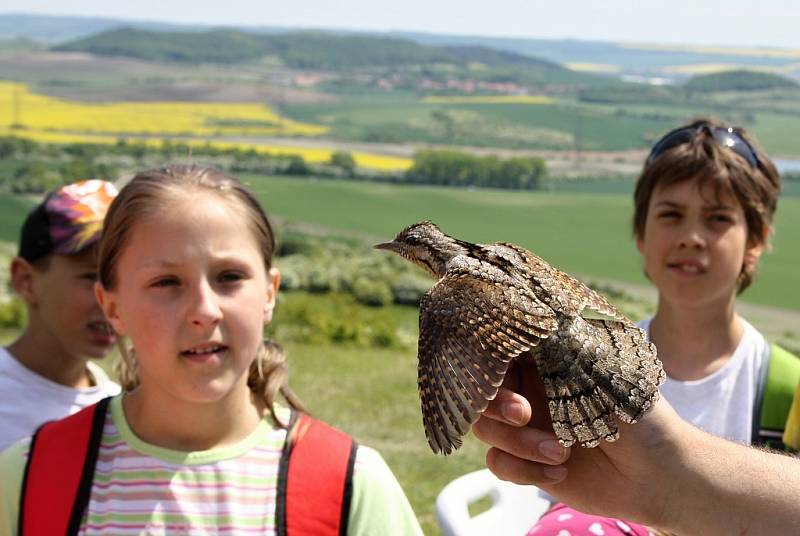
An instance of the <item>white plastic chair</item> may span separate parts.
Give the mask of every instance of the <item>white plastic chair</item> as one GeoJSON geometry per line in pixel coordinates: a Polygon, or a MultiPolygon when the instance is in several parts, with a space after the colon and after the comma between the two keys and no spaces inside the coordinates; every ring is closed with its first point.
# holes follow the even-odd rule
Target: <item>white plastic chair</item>
{"type": "Polygon", "coordinates": [[[551,500],[548,494],[534,486],[522,486],[497,479],[487,468],[466,474],[452,481],[439,493],[436,503],[436,511],[438,522],[444,536],[487,536],[524,535],[548,509],[551,500]],[[469,504],[488,496],[493,504],[489,509],[471,518],[468,508],[469,504]]]}

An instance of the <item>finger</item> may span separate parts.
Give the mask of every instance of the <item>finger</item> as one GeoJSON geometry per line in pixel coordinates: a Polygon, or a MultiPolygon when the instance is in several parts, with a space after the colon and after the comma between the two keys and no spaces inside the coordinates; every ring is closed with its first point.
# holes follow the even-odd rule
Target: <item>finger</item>
{"type": "Polygon", "coordinates": [[[523,485],[535,485],[539,486],[557,483],[566,478],[567,470],[563,465],[551,466],[521,459],[499,449],[493,448],[487,452],[486,463],[491,472],[500,479],[523,485]]]}
{"type": "Polygon", "coordinates": [[[489,418],[505,422],[512,425],[523,426],[529,422],[532,414],[532,410],[530,404],[526,398],[506,388],[500,388],[494,400],[492,400],[486,410],[481,414],[489,418]]]}
{"type": "Polygon", "coordinates": [[[521,459],[553,465],[562,463],[569,457],[569,449],[562,446],[553,433],[535,428],[513,426],[497,420],[481,417],[473,426],[473,432],[478,439],[491,446],[500,449],[521,459]]]}

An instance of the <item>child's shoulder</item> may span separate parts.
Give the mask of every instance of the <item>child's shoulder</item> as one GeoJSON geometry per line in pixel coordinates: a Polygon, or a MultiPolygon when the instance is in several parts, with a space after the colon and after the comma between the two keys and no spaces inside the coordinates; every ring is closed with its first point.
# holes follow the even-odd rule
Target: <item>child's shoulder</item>
{"type": "Polygon", "coordinates": [[[30,447],[30,436],[9,445],[0,455],[0,504],[0,534],[17,534],[17,526],[19,502],[25,468],[30,447]]]}

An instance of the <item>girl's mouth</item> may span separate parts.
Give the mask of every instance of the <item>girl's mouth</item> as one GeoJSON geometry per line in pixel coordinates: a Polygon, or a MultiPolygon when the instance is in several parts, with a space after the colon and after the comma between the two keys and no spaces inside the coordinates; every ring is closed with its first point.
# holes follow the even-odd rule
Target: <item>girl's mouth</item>
{"type": "Polygon", "coordinates": [[[194,361],[206,361],[215,357],[219,357],[222,354],[227,351],[228,347],[225,345],[213,343],[215,344],[210,344],[200,345],[180,352],[180,355],[194,361]]]}

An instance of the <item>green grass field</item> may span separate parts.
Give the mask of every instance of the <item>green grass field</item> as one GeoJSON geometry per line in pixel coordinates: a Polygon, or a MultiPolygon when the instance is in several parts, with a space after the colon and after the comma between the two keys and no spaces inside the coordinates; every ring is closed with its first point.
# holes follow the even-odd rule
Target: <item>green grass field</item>
{"type": "Polygon", "coordinates": [[[576,137],[582,150],[614,150],[645,147],[651,137],[672,127],[679,119],[668,116],[618,115],[614,108],[570,103],[542,104],[496,104],[430,103],[404,98],[384,98],[329,104],[308,104],[287,106],[286,111],[293,119],[329,125],[333,136],[348,139],[368,139],[375,136],[382,136],[384,140],[414,141],[522,148],[573,149],[576,137]],[[454,120],[450,131],[434,120],[433,113],[447,113],[454,120]]]}
{"type": "MultiPolygon", "coordinates": [[[[528,248],[563,270],[584,276],[646,285],[636,249],[630,234],[631,202],[629,195],[489,191],[405,186],[343,181],[332,182],[293,178],[244,177],[270,213],[290,221],[307,222],[330,228],[357,232],[376,240],[391,238],[405,226],[423,219],[433,220],[451,235],[474,242],[512,241],[528,248]]],[[[746,301],[789,309],[800,309],[797,292],[792,291],[797,267],[800,263],[800,197],[786,197],[780,202],[772,251],[763,258],[757,282],[742,296],[746,301]]]]}
{"type": "Polygon", "coordinates": [[[28,211],[32,208],[35,203],[34,199],[31,197],[16,195],[0,195],[0,241],[11,242],[18,242],[20,229],[28,211]]]}
{"type": "Polygon", "coordinates": [[[436,496],[448,482],[461,475],[484,467],[485,448],[470,434],[461,450],[448,457],[434,455],[425,439],[416,384],[416,354],[414,349],[403,351],[358,349],[336,346],[321,346],[287,345],[291,384],[314,415],[350,433],[361,443],[379,450],[400,481],[426,534],[438,534],[434,508],[436,496]]]}
{"type": "MultiPolygon", "coordinates": [[[[629,230],[631,203],[628,193],[576,193],[514,192],[417,187],[346,181],[322,181],[296,178],[244,176],[245,180],[271,214],[300,228],[309,224],[326,234],[353,234],[375,242],[392,237],[404,226],[422,219],[432,219],[453,235],[478,243],[505,240],[524,245],[563,269],[582,276],[646,284],[629,230]]],[[[460,475],[483,467],[485,450],[474,438],[468,437],[462,450],[447,458],[431,454],[424,437],[416,387],[416,353],[413,342],[403,349],[369,349],[330,344],[308,344],[280,339],[281,304],[275,313],[280,341],[288,348],[291,382],[312,413],[353,435],[359,441],[380,450],[403,486],[427,534],[438,534],[434,511],[435,497],[445,484],[460,475]]],[[[800,197],[791,196],[781,200],[773,251],[764,259],[759,280],[744,296],[750,301],[798,310],[793,281],[800,258],[800,197]]],[[[0,196],[0,238],[14,242],[23,216],[33,202],[27,197],[0,196]]],[[[392,315],[400,328],[416,339],[416,308],[396,306],[392,315]]],[[[333,306],[325,295],[306,295],[313,303],[314,310],[333,306]]],[[[280,303],[295,299],[291,293],[284,293],[280,303]]],[[[619,183],[608,190],[624,190],[619,183]]]]}
{"type": "MultiPolygon", "coordinates": [[[[351,99],[335,103],[293,104],[285,106],[286,113],[295,120],[328,125],[334,138],[397,142],[412,141],[484,146],[570,150],[577,146],[584,150],[620,150],[645,148],[665,132],[695,116],[714,115],[746,128],[754,133],[769,154],[787,156],[800,156],[800,139],[796,135],[797,112],[768,111],[761,106],[752,109],[723,102],[705,101],[676,105],[635,103],[622,105],[594,104],[563,98],[554,104],[497,104],[429,103],[405,95],[351,99]],[[447,113],[453,121],[449,131],[435,120],[433,113],[447,113]]],[[[748,98],[747,94],[737,94],[740,100],[748,98]]]]}

